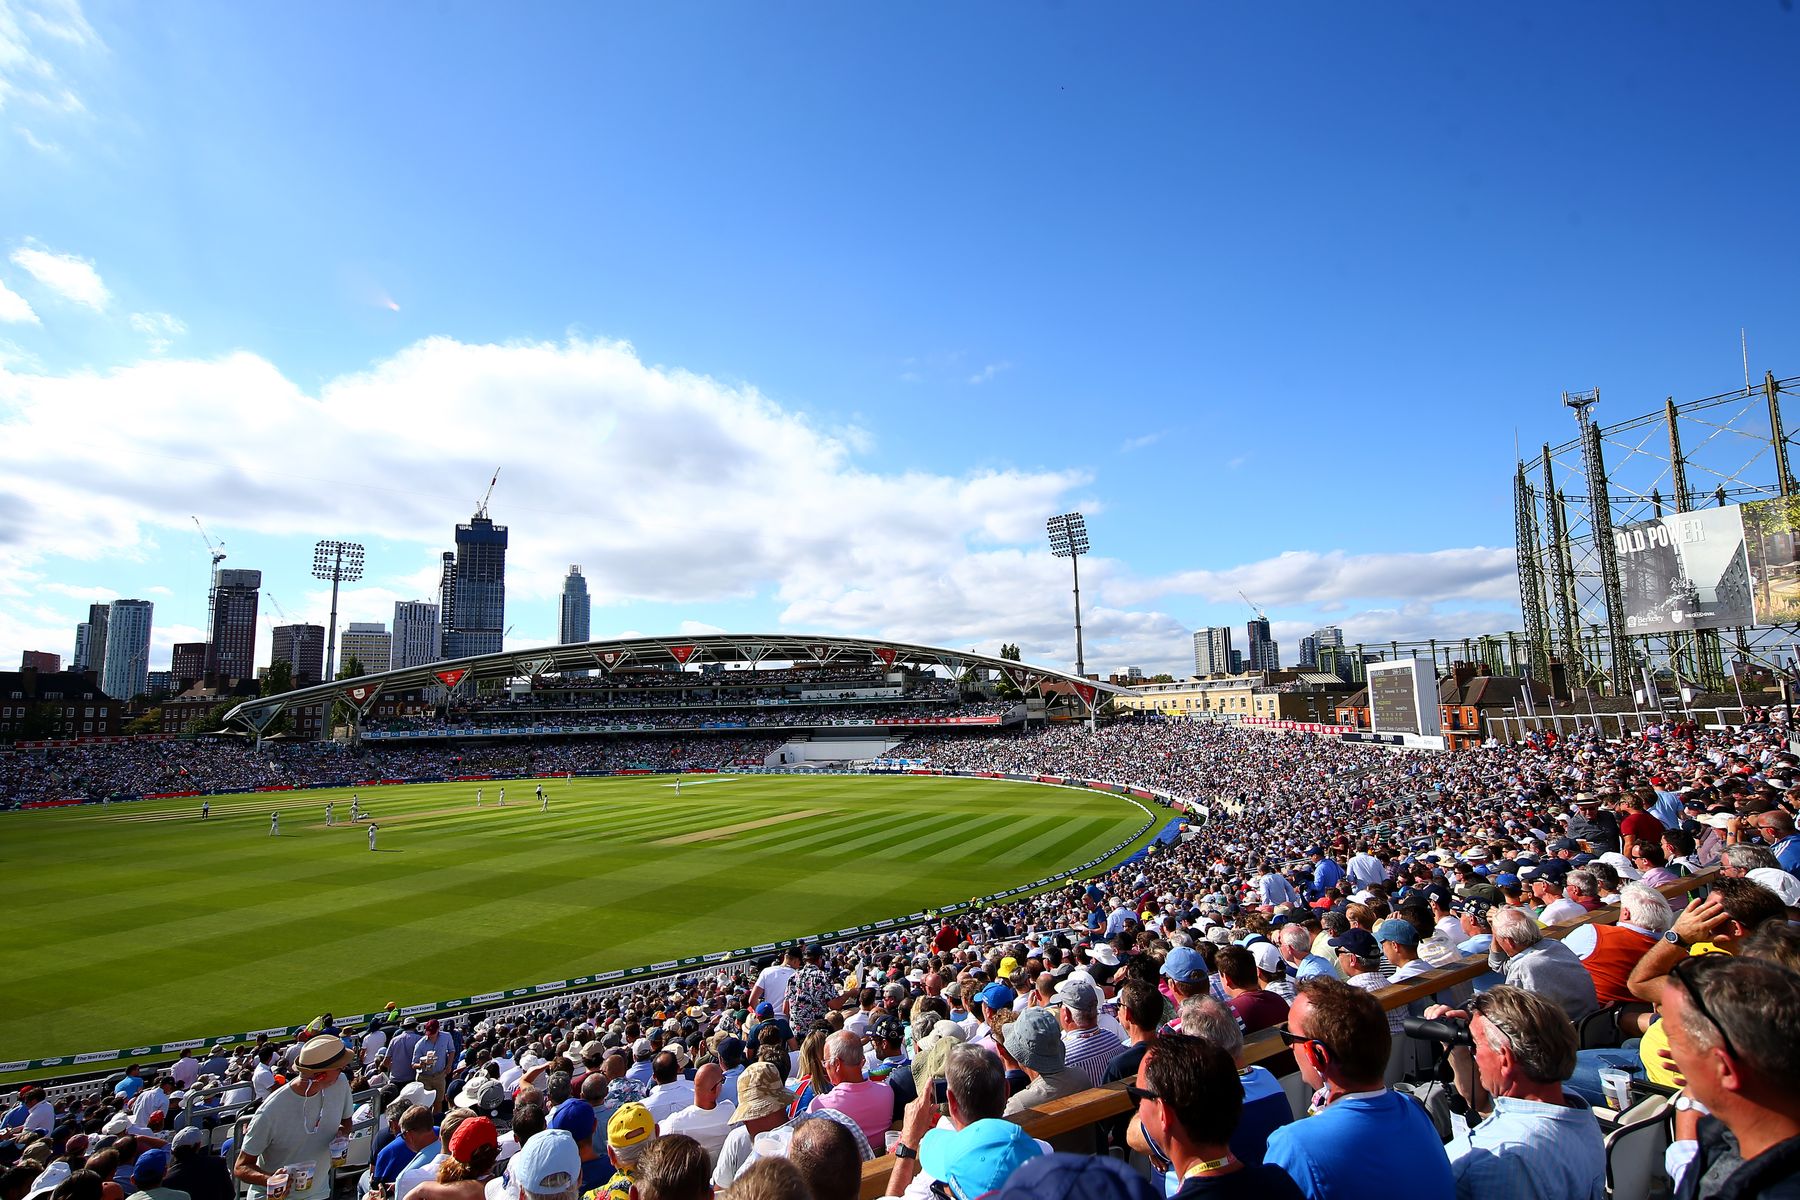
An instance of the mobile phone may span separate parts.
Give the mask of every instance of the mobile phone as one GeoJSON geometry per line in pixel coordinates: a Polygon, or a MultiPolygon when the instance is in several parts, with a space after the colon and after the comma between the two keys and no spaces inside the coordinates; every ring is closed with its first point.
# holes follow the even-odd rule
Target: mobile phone
{"type": "Polygon", "coordinates": [[[934,1104],[943,1105],[947,1103],[947,1078],[939,1076],[932,1079],[931,1084],[932,1100],[934,1104]]]}

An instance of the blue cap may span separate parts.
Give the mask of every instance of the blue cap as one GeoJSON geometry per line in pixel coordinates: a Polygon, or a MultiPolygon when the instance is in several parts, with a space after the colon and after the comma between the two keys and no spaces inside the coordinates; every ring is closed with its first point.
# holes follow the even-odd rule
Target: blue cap
{"type": "Polygon", "coordinates": [[[1408,946],[1416,946],[1418,941],[1418,932],[1410,922],[1399,918],[1389,918],[1378,925],[1373,936],[1378,943],[1391,942],[1408,946]]]}
{"type": "Polygon", "coordinates": [[[133,1183],[147,1182],[152,1186],[160,1184],[167,1172],[171,1161],[169,1152],[165,1149],[157,1148],[143,1152],[136,1161],[132,1173],[133,1183]]]}
{"type": "Polygon", "coordinates": [[[549,1128],[567,1132],[579,1143],[591,1141],[597,1128],[597,1118],[594,1108],[585,1100],[572,1097],[560,1103],[553,1111],[548,1124],[549,1128]]]}
{"type": "Polygon", "coordinates": [[[999,1118],[988,1118],[975,1121],[959,1130],[933,1129],[924,1136],[919,1148],[920,1167],[933,1177],[944,1180],[957,1200],[973,1200],[1001,1187],[1020,1165],[1043,1154],[1036,1141],[1018,1124],[999,1118]]]}
{"type": "Polygon", "coordinates": [[[755,1015],[760,1018],[768,1018],[774,1016],[774,1008],[771,1002],[763,1001],[756,1006],[755,1015]]]}
{"type": "Polygon", "coordinates": [[[1004,983],[993,983],[977,994],[976,999],[991,1009],[1006,1009],[1011,1007],[1017,999],[1016,993],[1004,983]]]}
{"type": "Polygon", "coordinates": [[[1353,927],[1344,933],[1329,939],[1327,943],[1333,949],[1351,953],[1361,958],[1379,958],[1379,946],[1374,937],[1370,932],[1359,927],[1353,927]]]}
{"type": "Polygon", "coordinates": [[[1161,1193],[1138,1173],[1115,1159],[1084,1154],[1054,1153],[1032,1159],[1019,1168],[995,1194],[994,1200],[1160,1200],[1161,1193]]]}
{"type": "Polygon", "coordinates": [[[1208,977],[1204,958],[1199,952],[1190,947],[1178,946],[1171,949],[1166,957],[1160,973],[1174,981],[1185,983],[1203,981],[1208,977]]]}
{"type": "Polygon", "coordinates": [[[1501,887],[1511,887],[1516,886],[1520,883],[1520,879],[1516,874],[1508,873],[1503,873],[1494,877],[1494,882],[1501,887]]]}

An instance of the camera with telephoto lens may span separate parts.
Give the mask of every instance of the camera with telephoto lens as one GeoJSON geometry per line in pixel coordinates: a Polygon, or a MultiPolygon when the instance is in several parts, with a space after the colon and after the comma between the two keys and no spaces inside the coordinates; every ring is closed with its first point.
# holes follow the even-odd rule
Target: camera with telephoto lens
{"type": "Polygon", "coordinates": [[[1472,1048],[1474,1044],[1468,1020],[1428,1019],[1420,1017],[1408,1017],[1403,1020],[1403,1031],[1407,1037],[1440,1043],[1450,1046],[1466,1046],[1472,1048]]]}

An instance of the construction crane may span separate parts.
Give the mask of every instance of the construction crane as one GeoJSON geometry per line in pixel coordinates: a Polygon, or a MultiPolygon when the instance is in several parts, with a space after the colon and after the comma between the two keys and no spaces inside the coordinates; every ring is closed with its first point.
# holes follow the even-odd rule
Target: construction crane
{"type": "Polygon", "coordinates": [[[1251,609],[1259,620],[1267,620],[1266,613],[1263,609],[1250,600],[1245,593],[1239,590],[1238,594],[1251,609]]]}
{"type": "Polygon", "coordinates": [[[205,658],[205,673],[209,676],[213,674],[215,652],[212,642],[217,596],[219,565],[227,556],[223,543],[213,541],[196,515],[192,518],[210,554],[210,566],[208,596],[207,647],[205,658]]]}
{"type": "Polygon", "coordinates": [[[484,519],[488,517],[488,502],[497,483],[500,467],[497,468],[475,512],[475,517],[484,519]]]}
{"type": "Polygon", "coordinates": [[[264,592],[263,595],[280,618],[283,623],[288,622],[289,619],[285,611],[272,593],[264,592]]]}

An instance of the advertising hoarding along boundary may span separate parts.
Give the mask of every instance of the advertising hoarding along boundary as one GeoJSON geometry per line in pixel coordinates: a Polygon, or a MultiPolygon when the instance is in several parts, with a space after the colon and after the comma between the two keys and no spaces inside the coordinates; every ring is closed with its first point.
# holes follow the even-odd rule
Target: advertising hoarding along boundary
{"type": "MultiPolygon", "coordinates": [[[[1108,850],[1075,867],[998,893],[837,930],[627,968],[619,968],[562,980],[401,1007],[393,1015],[403,1017],[435,1012],[450,1013],[504,1002],[565,996],[601,985],[627,984],[696,968],[734,963],[776,950],[810,943],[848,940],[941,915],[950,915],[1013,897],[1073,878],[1117,855],[1151,828],[1155,818],[1138,798],[1178,805],[1174,798],[1146,789],[1105,781],[1018,774],[998,774],[931,769],[906,772],[950,777],[985,778],[1098,791],[1119,796],[1143,812],[1145,819],[1137,829],[1108,850]]],[[[177,1054],[183,1049],[251,1041],[262,1034],[281,1039],[301,1032],[307,1026],[283,1026],[85,1053],[0,1062],[0,1075],[177,1054]]],[[[375,1014],[355,1014],[335,1018],[341,1026],[353,1027],[375,1014]]],[[[820,772],[764,768],[759,774],[816,774],[820,772]]],[[[836,774],[869,773],[838,770],[836,774]]]]}

